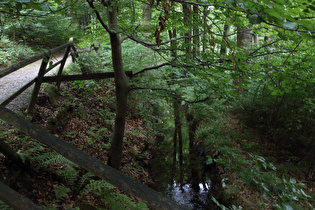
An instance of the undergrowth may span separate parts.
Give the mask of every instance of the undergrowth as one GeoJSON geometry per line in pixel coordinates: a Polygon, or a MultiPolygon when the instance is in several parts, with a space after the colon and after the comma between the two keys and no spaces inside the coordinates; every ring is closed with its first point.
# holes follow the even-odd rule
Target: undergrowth
{"type": "MultiPolygon", "coordinates": [[[[220,172],[220,183],[216,185],[215,190],[218,194],[214,200],[223,210],[228,208],[218,202],[221,201],[232,209],[236,209],[236,206],[246,209],[310,209],[314,208],[314,198],[306,193],[306,186],[301,182],[283,173],[279,173],[276,165],[264,157],[259,155],[259,150],[248,152],[241,147],[231,138],[235,138],[230,132],[232,128],[226,129],[226,127],[231,127],[231,119],[229,123],[221,120],[218,120],[210,125],[204,125],[198,132],[198,138],[203,139],[211,153],[207,157],[211,162],[215,162],[220,172]]],[[[252,147],[258,147],[253,140],[252,147]]]]}
{"type": "MultiPolygon", "coordinates": [[[[35,113],[30,120],[39,124],[66,141],[77,145],[78,148],[105,162],[107,161],[107,152],[110,146],[110,140],[115,112],[115,98],[113,92],[106,86],[111,86],[111,82],[95,81],[82,81],[70,83],[62,87],[64,91],[59,93],[59,99],[52,104],[50,100],[44,101],[37,105],[35,113]]],[[[125,195],[115,187],[84,170],[61,155],[49,149],[44,145],[26,136],[14,129],[10,129],[0,135],[3,139],[9,139],[9,143],[14,147],[19,149],[19,154],[22,160],[30,162],[32,170],[37,172],[46,171],[53,175],[53,185],[49,185],[48,191],[52,193],[49,200],[44,201],[45,198],[35,202],[47,209],[72,208],[79,209],[81,204],[97,202],[88,205],[103,209],[147,209],[147,205],[125,195]]],[[[133,162],[134,158],[129,155],[138,155],[143,153],[140,147],[143,142],[139,144],[136,136],[142,132],[132,133],[137,128],[132,128],[124,141],[125,147],[134,147],[133,152],[127,152],[123,161],[124,166],[121,170],[130,175],[135,175],[138,180],[147,175],[143,173],[140,165],[133,162]]]]}
{"type": "Polygon", "coordinates": [[[34,52],[31,48],[23,44],[20,44],[16,42],[10,40],[6,37],[4,36],[0,38],[0,66],[8,66],[18,61],[26,58],[31,56],[34,52]]]}

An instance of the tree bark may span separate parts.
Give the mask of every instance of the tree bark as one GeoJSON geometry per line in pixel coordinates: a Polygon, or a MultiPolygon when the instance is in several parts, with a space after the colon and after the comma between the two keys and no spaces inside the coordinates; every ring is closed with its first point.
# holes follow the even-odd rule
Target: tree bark
{"type": "Polygon", "coordinates": [[[223,37],[222,40],[223,38],[222,42],[223,42],[221,46],[220,53],[221,55],[225,55],[227,52],[226,48],[228,41],[228,36],[230,32],[230,25],[225,24],[224,27],[223,37]]]}
{"type": "Polygon", "coordinates": [[[182,125],[180,115],[180,101],[178,99],[174,98],[174,104],[173,102],[174,110],[174,116],[175,130],[177,133],[178,145],[179,163],[180,167],[182,166],[183,162],[183,144],[182,129],[182,125]]]}
{"type": "Polygon", "coordinates": [[[197,191],[199,191],[200,187],[199,188],[200,178],[199,173],[199,169],[198,164],[199,166],[199,159],[198,154],[196,150],[195,143],[195,139],[196,131],[198,126],[198,122],[193,114],[189,109],[188,104],[186,104],[185,108],[186,118],[188,125],[189,146],[189,160],[192,184],[192,188],[197,191]]]}
{"type": "MultiPolygon", "coordinates": [[[[193,33],[193,52],[194,56],[195,56],[199,55],[200,51],[200,39],[199,32],[200,34],[199,25],[199,10],[197,5],[194,5],[193,8],[193,13],[194,17],[193,20],[194,24],[193,33]]],[[[198,0],[197,1],[198,3],[198,0]]]]}
{"type": "Polygon", "coordinates": [[[176,159],[177,155],[177,136],[178,132],[176,126],[175,126],[173,138],[173,164],[174,168],[176,166],[176,162],[177,158],[176,159]]]}
{"type": "Polygon", "coordinates": [[[170,43],[170,48],[171,48],[170,52],[171,56],[175,59],[177,56],[177,42],[178,41],[174,40],[171,39],[175,39],[177,36],[176,29],[172,29],[174,30],[170,30],[168,31],[170,40],[172,40],[171,42],[170,43]]]}
{"type": "Polygon", "coordinates": [[[112,55],[112,59],[115,79],[116,95],[116,102],[117,106],[114,129],[111,144],[109,155],[108,164],[114,168],[119,169],[121,162],[122,152],[122,148],[125,126],[126,115],[127,109],[127,99],[130,88],[128,78],[125,73],[123,67],[121,47],[121,44],[118,32],[117,10],[117,6],[111,6],[108,12],[108,18],[109,28],[112,32],[110,34],[110,38],[112,55]]]}
{"type": "Polygon", "coordinates": [[[189,28],[187,32],[185,34],[186,38],[185,39],[186,51],[189,55],[192,52],[191,47],[191,25],[190,21],[191,17],[191,5],[190,5],[186,3],[185,3],[181,6],[183,6],[183,10],[184,16],[183,20],[185,25],[189,28]]]}
{"type": "Polygon", "coordinates": [[[237,46],[240,47],[249,48],[251,43],[252,37],[251,31],[246,27],[240,28],[239,26],[237,29],[237,46]]]}

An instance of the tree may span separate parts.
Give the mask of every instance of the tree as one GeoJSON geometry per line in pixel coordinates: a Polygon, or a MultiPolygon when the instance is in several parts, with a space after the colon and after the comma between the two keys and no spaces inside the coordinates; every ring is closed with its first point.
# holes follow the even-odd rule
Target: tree
{"type": "Polygon", "coordinates": [[[127,99],[128,93],[130,89],[129,85],[128,78],[125,73],[123,67],[121,47],[121,43],[120,38],[118,32],[118,22],[117,15],[118,9],[117,2],[113,1],[105,2],[101,1],[101,4],[108,9],[107,15],[108,17],[108,24],[106,24],[98,11],[94,5],[94,0],[87,0],[90,6],[94,11],[99,21],[109,34],[110,38],[111,46],[112,58],[113,66],[115,77],[116,97],[116,101],[117,107],[115,121],[114,131],[112,139],[108,162],[108,164],[114,168],[119,169],[121,162],[122,150],[123,136],[124,138],[125,123],[127,107],[127,99]]]}

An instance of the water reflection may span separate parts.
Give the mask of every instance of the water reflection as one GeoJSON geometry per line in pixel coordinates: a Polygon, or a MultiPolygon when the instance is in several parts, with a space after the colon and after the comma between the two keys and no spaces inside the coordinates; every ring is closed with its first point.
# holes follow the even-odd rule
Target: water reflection
{"type": "Polygon", "coordinates": [[[181,184],[174,182],[174,184],[172,185],[168,185],[166,192],[167,195],[171,196],[173,200],[174,200],[180,204],[187,207],[191,209],[210,209],[210,207],[208,204],[209,200],[208,193],[209,193],[208,189],[210,189],[210,184],[206,183],[202,184],[201,182],[199,185],[199,190],[194,189],[190,184],[181,184]]]}

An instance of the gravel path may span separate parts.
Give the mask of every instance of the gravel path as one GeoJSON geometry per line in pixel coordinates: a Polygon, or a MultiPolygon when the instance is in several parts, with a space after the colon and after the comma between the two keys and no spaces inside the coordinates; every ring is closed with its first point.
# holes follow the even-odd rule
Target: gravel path
{"type": "MultiPolygon", "coordinates": [[[[37,76],[41,63],[41,59],[40,61],[35,62],[16,71],[4,77],[0,78],[0,104],[22,87],[37,76]]],[[[35,85],[33,85],[30,87],[10,103],[5,107],[15,111],[19,110],[22,107],[27,106],[32,91],[35,85]]],[[[46,74],[47,75],[52,75],[58,71],[60,64],[46,74]]],[[[50,60],[54,63],[62,59],[63,55],[54,57],[50,60]]],[[[71,63],[71,57],[68,57],[66,62],[65,67],[71,63]]]]}

